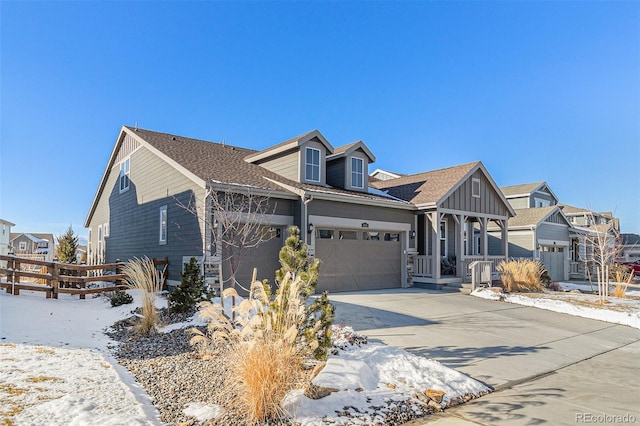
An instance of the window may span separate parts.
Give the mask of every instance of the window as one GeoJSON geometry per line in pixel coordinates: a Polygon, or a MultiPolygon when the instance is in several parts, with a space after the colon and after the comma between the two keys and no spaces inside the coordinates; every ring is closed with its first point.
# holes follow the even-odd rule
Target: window
{"type": "Polygon", "coordinates": [[[333,239],[334,235],[334,231],[333,230],[323,229],[319,229],[317,232],[317,233],[316,237],[322,239],[333,239]]]}
{"type": "Polygon", "coordinates": [[[364,175],[363,177],[364,162],[362,158],[351,157],[351,186],[355,188],[364,188],[364,175]]]}
{"type": "Polygon", "coordinates": [[[548,200],[538,198],[534,198],[534,203],[535,207],[546,207],[550,206],[550,201],[548,200]]]}
{"type": "Polygon", "coordinates": [[[19,250],[22,252],[26,251],[26,242],[24,241],[20,241],[19,244],[19,250]]]}
{"type": "Polygon", "coordinates": [[[102,256],[103,252],[102,250],[103,238],[103,234],[102,225],[98,225],[98,233],[97,250],[98,262],[102,262],[102,256]]]}
{"type": "Polygon", "coordinates": [[[380,233],[378,232],[370,232],[367,231],[363,232],[363,240],[379,241],[380,239],[380,233]]]}
{"type": "Polygon", "coordinates": [[[400,237],[399,233],[385,233],[384,236],[384,241],[398,242],[400,237]]]}
{"type": "Polygon", "coordinates": [[[89,228],[88,233],[87,251],[87,255],[89,259],[92,253],[91,246],[92,248],[92,232],[91,228],[89,228]]]}
{"type": "Polygon", "coordinates": [[[120,193],[124,192],[128,190],[130,185],[130,158],[126,158],[120,165],[119,189],[120,193]]]}
{"type": "Polygon", "coordinates": [[[443,257],[447,257],[447,222],[448,221],[444,220],[440,222],[440,255],[443,257]]]}
{"type": "Polygon", "coordinates": [[[480,179],[476,178],[472,178],[472,196],[476,198],[479,198],[480,196],[480,179]]]}
{"type": "Polygon", "coordinates": [[[306,147],[305,172],[305,179],[309,181],[320,182],[320,152],[318,149],[306,147]]]}
{"type": "Polygon", "coordinates": [[[103,229],[104,237],[109,237],[109,225],[110,224],[106,223],[103,225],[103,229]]]}
{"type": "Polygon", "coordinates": [[[159,223],[159,242],[161,245],[167,243],[167,206],[163,206],[160,208],[159,223]]]}
{"type": "Polygon", "coordinates": [[[339,239],[344,240],[342,239],[349,240],[357,240],[357,231],[339,231],[339,239]]]}

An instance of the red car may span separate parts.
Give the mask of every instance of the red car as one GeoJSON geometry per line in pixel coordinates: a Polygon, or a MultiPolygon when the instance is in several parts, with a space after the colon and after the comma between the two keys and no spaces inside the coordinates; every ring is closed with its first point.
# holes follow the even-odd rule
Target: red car
{"type": "Polygon", "coordinates": [[[640,276],[640,260],[636,260],[635,262],[625,262],[624,265],[628,266],[632,269],[635,276],[640,276]]]}

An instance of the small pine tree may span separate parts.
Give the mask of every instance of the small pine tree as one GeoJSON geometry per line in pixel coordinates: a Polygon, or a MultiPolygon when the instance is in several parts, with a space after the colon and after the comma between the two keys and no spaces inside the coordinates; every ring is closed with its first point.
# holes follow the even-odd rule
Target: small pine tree
{"type": "Polygon", "coordinates": [[[64,235],[58,236],[58,242],[56,252],[56,256],[59,261],[65,263],[69,263],[76,262],[77,260],[78,238],[75,234],[71,226],[70,226],[64,235]]]}
{"type": "Polygon", "coordinates": [[[174,312],[188,312],[194,310],[198,302],[208,300],[210,295],[207,288],[202,275],[200,266],[193,256],[187,265],[185,265],[185,269],[181,276],[181,283],[173,289],[169,297],[169,302],[170,310],[174,312]]]}
{"type": "MultiPolygon", "coordinates": [[[[315,293],[318,279],[320,260],[316,259],[310,264],[307,245],[300,238],[300,232],[298,227],[292,225],[289,229],[289,235],[279,254],[281,269],[276,271],[276,282],[280,285],[288,272],[293,280],[298,277],[303,281],[299,295],[301,299],[305,300],[315,293]]],[[[301,325],[300,335],[305,337],[308,341],[317,340],[318,346],[314,352],[314,358],[319,359],[325,359],[327,355],[327,350],[331,345],[331,326],[333,322],[335,308],[329,301],[326,290],[322,295],[306,308],[305,320],[301,325]]]]}

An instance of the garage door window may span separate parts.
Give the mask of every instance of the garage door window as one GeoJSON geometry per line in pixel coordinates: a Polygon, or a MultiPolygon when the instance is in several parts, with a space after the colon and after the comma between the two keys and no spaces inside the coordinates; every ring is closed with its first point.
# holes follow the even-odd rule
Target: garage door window
{"type": "Polygon", "coordinates": [[[363,232],[363,240],[379,241],[380,239],[380,233],[378,232],[363,232]]]}
{"type": "Polygon", "coordinates": [[[339,231],[339,238],[342,240],[357,240],[357,231],[339,231]]]}
{"type": "Polygon", "coordinates": [[[323,229],[318,229],[317,231],[316,238],[323,239],[333,239],[334,237],[334,232],[333,230],[323,229]]]}
{"type": "Polygon", "coordinates": [[[384,241],[390,241],[395,242],[399,241],[399,234],[397,233],[385,233],[384,237],[384,241]]]}

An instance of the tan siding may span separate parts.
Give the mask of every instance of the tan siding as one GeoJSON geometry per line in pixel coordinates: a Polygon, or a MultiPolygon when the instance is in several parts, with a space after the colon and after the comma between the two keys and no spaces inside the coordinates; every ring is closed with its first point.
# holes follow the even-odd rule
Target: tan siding
{"type": "Polygon", "coordinates": [[[134,151],[140,147],[140,143],[136,140],[130,135],[126,134],[116,157],[115,163],[118,164],[128,156],[134,151]]]}
{"type": "Polygon", "coordinates": [[[270,158],[266,161],[258,163],[261,166],[288,179],[299,181],[299,166],[298,162],[300,157],[297,149],[295,150],[283,153],[275,157],[270,158]]]}
{"type": "Polygon", "coordinates": [[[515,209],[520,209],[529,208],[530,206],[529,198],[527,197],[523,197],[519,198],[512,198],[508,200],[511,206],[515,209]]]}

